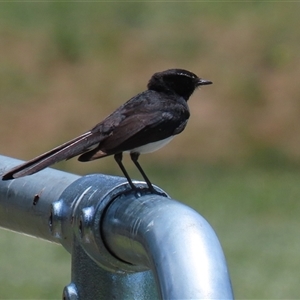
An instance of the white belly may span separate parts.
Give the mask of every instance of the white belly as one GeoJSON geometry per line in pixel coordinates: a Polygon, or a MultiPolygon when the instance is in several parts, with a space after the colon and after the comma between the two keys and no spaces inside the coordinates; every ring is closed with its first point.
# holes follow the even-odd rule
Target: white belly
{"type": "Polygon", "coordinates": [[[129,151],[124,151],[127,153],[132,153],[136,152],[141,154],[144,153],[148,153],[153,152],[161,148],[171,141],[172,140],[174,136],[173,136],[166,138],[166,139],[151,143],[135,148],[129,151]]]}

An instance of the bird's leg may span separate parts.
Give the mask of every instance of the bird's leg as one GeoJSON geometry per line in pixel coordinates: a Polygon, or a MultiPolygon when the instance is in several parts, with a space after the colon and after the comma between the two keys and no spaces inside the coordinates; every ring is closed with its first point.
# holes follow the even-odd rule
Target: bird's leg
{"type": "Polygon", "coordinates": [[[141,154],[134,152],[129,154],[131,155],[130,156],[135,165],[139,171],[146,182],[150,190],[150,191],[155,192],[155,190],[152,185],[150,181],[143,170],[138,161],[139,155],[141,154]]]}
{"type": "Polygon", "coordinates": [[[118,153],[114,155],[114,158],[118,165],[122,171],[128,182],[132,189],[132,190],[136,190],[136,186],[134,185],[125,168],[122,162],[123,155],[122,152],[120,153],[118,153]]]}

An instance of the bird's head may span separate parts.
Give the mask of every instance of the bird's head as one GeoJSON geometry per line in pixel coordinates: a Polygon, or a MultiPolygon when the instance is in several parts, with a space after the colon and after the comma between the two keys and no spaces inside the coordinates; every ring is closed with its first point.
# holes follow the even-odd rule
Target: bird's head
{"type": "Polygon", "coordinates": [[[158,91],[158,92],[175,93],[180,96],[182,96],[187,101],[196,88],[202,85],[212,84],[212,82],[208,80],[202,79],[193,73],[183,69],[170,69],[165,71],[156,73],[152,76],[148,84],[148,89],[158,91]]]}

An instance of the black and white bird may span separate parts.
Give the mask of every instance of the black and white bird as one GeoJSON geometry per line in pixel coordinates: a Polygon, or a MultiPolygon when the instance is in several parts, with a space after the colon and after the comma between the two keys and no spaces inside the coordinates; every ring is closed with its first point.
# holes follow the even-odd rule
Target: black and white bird
{"type": "Polygon", "coordinates": [[[173,137],[183,131],[189,118],[190,114],[187,102],[189,98],[198,86],[213,84],[211,81],[200,78],[193,73],[182,69],[170,69],[165,71],[156,73],[152,76],[148,84],[148,89],[130,99],[102,121],[90,130],[83,134],[31,160],[13,168],[7,172],[2,176],[2,180],[8,180],[24,176],[33,174],[59,161],[66,160],[79,155],[78,160],[83,162],[97,159],[108,156],[113,155],[132,189],[136,189],[122,162],[123,152],[128,152],[132,160],[140,172],[147,184],[150,190],[154,190],[150,181],[141,167],[138,160],[140,154],[156,151],[171,141],[173,137]]]}

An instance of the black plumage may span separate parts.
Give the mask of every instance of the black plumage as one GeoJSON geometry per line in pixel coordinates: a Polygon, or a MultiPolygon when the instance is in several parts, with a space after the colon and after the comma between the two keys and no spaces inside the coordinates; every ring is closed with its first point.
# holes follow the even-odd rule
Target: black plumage
{"type": "Polygon", "coordinates": [[[194,74],[188,71],[180,69],[171,69],[154,74],[149,81],[147,90],[135,96],[129,100],[89,131],[37,157],[14,168],[9,171],[2,176],[2,180],[7,180],[17,178],[35,173],[57,162],[74,157],[79,155],[79,161],[88,161],[101,158],[110,155],[114,155],[117,162],[132,188],[135,188],[122,163],[122,152],[129,152],[133,161],[141,173],[151,190],[153,190],[151,183],[137,161],[140,154],[155,151],[168,142],[173,136],[178,134],[184,130],[190,115],[187,101],[197,87],[203,85],[211,84],[213,82],[199,78],[194,74]]]}

